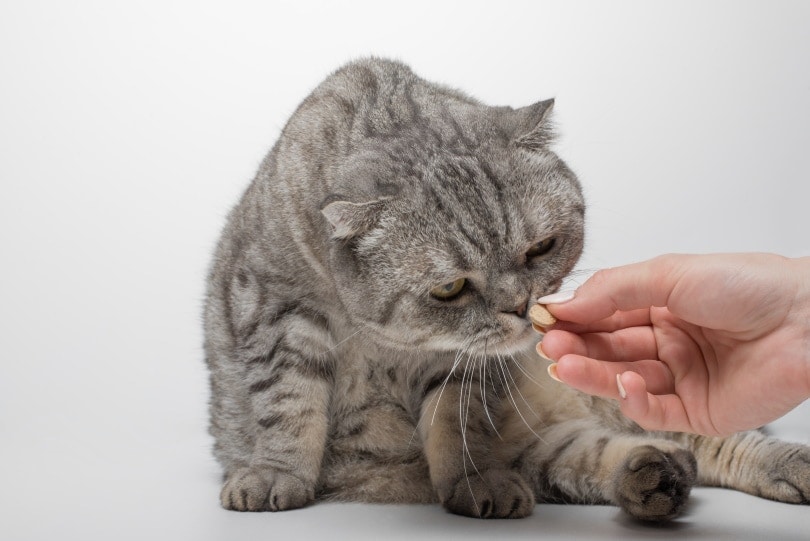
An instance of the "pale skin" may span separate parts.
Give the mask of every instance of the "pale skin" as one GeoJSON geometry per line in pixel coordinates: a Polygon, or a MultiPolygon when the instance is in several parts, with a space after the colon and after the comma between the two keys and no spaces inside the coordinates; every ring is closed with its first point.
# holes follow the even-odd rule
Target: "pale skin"
{"type": "Polygon", "coordinates": [[[545,300],[547,309],[558,319],[537,347],[540,354],[556,362],[549,371],[562,382],[587,393],[618,400],[623,413],[645,429],[690,432],[707,435],[724,435],[761,426],[789,412],[810,396],[810,257],[792,259],[770,254],[721,254],[713,255],[666,255],[644,262],[598,271],[576,291],[573,299],[565,301],[565,295],[545,300]]]}

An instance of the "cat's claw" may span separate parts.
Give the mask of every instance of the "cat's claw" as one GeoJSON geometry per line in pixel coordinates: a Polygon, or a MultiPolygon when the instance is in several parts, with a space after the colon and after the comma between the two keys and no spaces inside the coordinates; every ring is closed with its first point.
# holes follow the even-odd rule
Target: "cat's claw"
{"type": "Polygon", "coordinates": [[[530,515],[535,503],[534,496],[530,488],[520,475],[515,472],[506,470],[489,470],[479,474],[475,473],[467,477],[463,477],[456,483],[452,493],[447,499],[442,502],[446,509],[457,514],[479,518],[520,518],[530,515]]]}
{"type": "Polygon", "coordinates": [[[223,487],[220,497],[222,506],[226,509],[240,511],[278,511],[299,508],[314,500],[314,490],[306,486],[304,482],[292,475],[269,468],[242,468],[229,475],[223,487]]]}
{"type": "Polygon", "coordinates": [[[779,442],[782,449],[780,457],[775,460],[770,469],[756,485],[752,492],[760,496],[778,501],[806,505],[810,504],[810,447],[803,445],[784,442],[779,442]]]}

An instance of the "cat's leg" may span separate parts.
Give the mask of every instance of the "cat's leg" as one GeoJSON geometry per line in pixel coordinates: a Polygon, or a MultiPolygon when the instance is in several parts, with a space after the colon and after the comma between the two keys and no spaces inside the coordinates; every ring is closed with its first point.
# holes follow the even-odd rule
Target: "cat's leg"
{"type": "Polygon", "coordinates": [[[250,415],[244,428],[250,435],[244,438],[252,448],[248,462],[233,464],[226,472],[226,478],[221,494],[221,503],[225,508],[242,511],[282,510],[300,507],[313,500],[324,452],[329,422],[330,395],[334,377],[332,361],[322,353],[331,349],[330,340],[318,315],[289,308],[264,329],[255,330],[253,344],[258,341],[267,344],[258,355],[255,348],[247,348],[237,357],[243,366],[242,384],[250,405],[250,415]]]}
{"type": "Polygon", "coordinates": [[[427,394],[423,403],[419,427],[429,468],[431,482],[443,506],[453,513],[480,518],[520,518],[530,514],[534,506],[533,492],[519,473],[497,462],[492,451],[492,445],[497,436],[484,407],[478,382],[468,380],[465,386],[456,379],[451,379],[427,394]]]}
{"type": "Polygon", "coordinates": [[[783,502],[802,504],[810,504],[810,446],[782,441],[765,435],[758,431],[748,431],[725,437],[681,436],[689,441],[698,462],[698,482],[703,485],[728,487],[761,497],[783,502]]]}
{"type": "Polygon", "coordinates": [[[654,438],[643,435],[624,434],[603,428],[593,419],[579,419],[555,424],[538,432],[539,439],[530,445],[515,462],[533,487],[539,501],[587,503],[611,503],[619,506],[632,516],[645,520],[659,521],[674,518],[682,511],[696,477],[696,464],[692,453],[682,445],[669,439],[654,438]]]}

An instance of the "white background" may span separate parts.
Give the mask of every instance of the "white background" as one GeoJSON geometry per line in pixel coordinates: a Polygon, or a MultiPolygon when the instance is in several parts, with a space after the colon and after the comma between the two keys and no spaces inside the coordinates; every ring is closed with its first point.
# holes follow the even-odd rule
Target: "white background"
{"type": "MultiPolygon", "coordinates": [[[[229,539],[289,536],[541,537],[569,533],[573,538],[703,536],[714,538],[799,538],[794,524],[808,524],[810,510],[713,489],[696,490],[693,510],[671,528],[657,531],[627,522],[615,509],[544,506],[526,521],[481,523],[448,515],[436,508],[321,505],[290,513],[250,515],[224,512],[217,505],[219,481],[206,430],[206,377],[201,350],[200,312],[208,258],[225,217],[297,104],[324,77],[347,60],[371,54],[404,60],[424,77],[455,86],[491,104],[519,106],[555,96],[560,154],[581,177],[588,203],[588,237],[582,272],[650,257],[663,252],[770,251],[790,256],[809,255],[810,159],[810,4],[802,2],[423,2],[204,2],[200,1],[68,2],[27,0],[0,4],[0,485],[0,539],[229,539]]],[[[805,408],[776,424],[784,436],[808,440],[810,418],[805,408]]]]}

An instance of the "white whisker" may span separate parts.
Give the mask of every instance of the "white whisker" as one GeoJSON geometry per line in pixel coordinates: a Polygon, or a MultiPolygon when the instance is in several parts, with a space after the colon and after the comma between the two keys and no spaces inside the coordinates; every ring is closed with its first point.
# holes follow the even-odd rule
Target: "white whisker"
{"type": "Polygon", "coordinates": [[[438,408],[441,399],[445,389],[450,379],[454,374],[456,369],[460,363],[461,357],[463,354],[463,349],[460,349],[456,354],[453,364],[447,376],[444,380],[441,386],[436,402],[430,424],[432,426],[435,420],[435,418],[438,408]]]}
{"type": "Polygon", "coordinates": [[[496,427],[488,409],[486,395],[487,397],[486,383],[487,373],[486,369],[488,364],[485,352],[480,365],[480,377],[479,384],[482,401],[482,407],[489,422],[499,439],[504,440],[496,427]]]}
{"type": "Polygon", "coordinates": [[[543,385],[534,378],[522,365],[517,359],[514,355],[509,355],[514,363],[519,369],[527,379],[535,384],[539,387],[543,387],[543,385]]]}
{"type": "MultiPolygon", "coordinates": [[[[471,401],[474,373],[474,368],[470,368],[470,363],[476,364],[469,353],[465,365],[465,369],[462,378],[461,391],[459,399],[460,413],[460,426],[462,433],[463,450],[476,472],[480,475],[470,451],[467,439],[467,428],[469,424],[469,410],[471,401]],[[469,370],[469,379],[467,382],[467,389],[465,392],[465,382],[469,370]],[[466,407],[461,407],[466,398],[466,407]]],[[[466,465],[465,467],[465,476],[466,474],[466,465]]]]}
{"type": "Polygon", "coordinates": [[[360,333],[363,329],[364,328],[360,327],[356,331],[345,338],[327,350],[323,353],[324,355],[331,352],[336,349],[343,344],[360,333]]]}
{"type": "Polygon", "coordinates": [[[498,356],[498,365],[503,375],[504,380],[507,392],[510,400],[515,410],[525,425],[529,430],[536,437],[541,441],[544,441],[542,437],[538,435],[527,421],[523,415],[512,393],[506,376],[506,372],[504,366],[504,362],[500,356],[498,356]]]}
{"type": "Polygon", "coordinates": [[[465,396],[464,386],[471,360],[471,353],[468,352],[461,384],[459,399],[459,419],[462,436],[462,462],[464,474],[475,509],[478,507],[474,492],[471,485],[467,465],[467,458],[469,458],[471,464],[477,475],[481,476],[474,461],[469,448],[466,431],[468,423],[469,408],[471,399],[472,387],[472,383],[474,368],[470,370],[469,390],[466,397],[466,409],[462,406],[465,396]]]}
{"type": "MultiPolygon", "coordinates": [[[[504,362],[504,368],[507,374],[515,386],[515,389],[521,398],[523,402],[528,408],[530,412],[534,415],[536,419],[540,419],[540,417],[534,410],[529,402],[525,398],[520,389],[520,387],[514,378],[509,369],[508,363],[504,362]]],[[[513,355],[508,356],[516,363],[516,361],[513,355]]]]}

